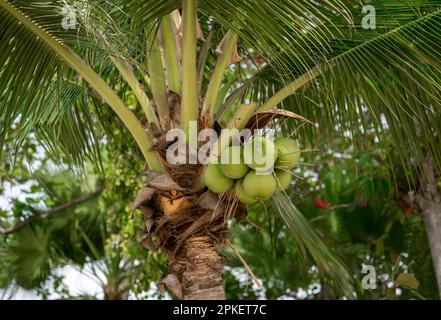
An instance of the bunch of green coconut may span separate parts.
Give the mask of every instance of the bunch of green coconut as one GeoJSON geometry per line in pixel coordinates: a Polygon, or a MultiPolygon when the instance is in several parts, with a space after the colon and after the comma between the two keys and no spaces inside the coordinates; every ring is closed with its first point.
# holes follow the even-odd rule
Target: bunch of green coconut
{"type": "Polygon", "coordinates": [[[275,192],[281,192],[287,189],[291,184],[292,178],[292,174],[291,170],[298,164],[301,152],[296,141],[288,138],[283,138],[274,140],[261,136],[255,136],[243,144],[243,146],[230,146],[221,151],[217,161],[208,165],[204,173],[204,182],[208,189],[215,193],[223,193],[234,189],[237,197],[242,204],[252,204],[256,202],[268,200],[275,192]]]}

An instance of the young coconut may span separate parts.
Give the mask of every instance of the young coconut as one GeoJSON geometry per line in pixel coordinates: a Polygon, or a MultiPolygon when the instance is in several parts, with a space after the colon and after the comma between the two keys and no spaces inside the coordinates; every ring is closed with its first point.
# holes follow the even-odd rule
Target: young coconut
{"type": "Polygon", "coordinates": [[[243,187],[243,179],[239,179],[241,180],[237,180],[235,184],[235,191],[238,198],[240,202],[247,205],[248,204],[252,204],[256,202],[257,200],[248,195],[245,191],[243,187]]]}
{"type": "Polygon", "coordinates": [[[291,174],[292,173],[282,170],[275,170],[274,173],[277,183],[276,192],[279,192],[284,191],[290,187],[292,179],[291,174]]]}
{"type": "Polygon", "coordinates": [[[296,141],[288,138],[284,138],[275,140],[275,149],[276,147],[278,157],[275,166],[282,169],[290,170],[296,166],[300,160],[300,156],[301,152],[299,147],[296,141]]]}
{"type": "Polygon", "coordinates": [[[220,163],[219,167],[222,173],[227,177],[233,179],[238,179],[242,178],[247,174],[249,170],[248,166],[244,164],[243,153],[241,146],[232,146],[223,150],[221,154],[220,163]]]}
{"type": "Polygon", "coordinates": [[[243,181],[243,187],[246,194],[255,199],[260,200],[266,200],[270,198],[275,191],[277,186],[277,182],[275,178],[272,174],[259,174],[255,171],[250,171],[245,177],[243,181]]]}
{"type": "Polygon", "coordinates": [[[216,193],[222,193],[227,191],[231,189],[234,185],[234,181],[223,175],[218,165],[216,164],[209,164],[205,170],[204,175],[204,182],[208,189],[216,193]]]}
{"type": "Polygon", "coordinates": [[[268,171],[273,168],[275,162],[277,157],[277,152],[274,143],[268,138],[261,136],[256,136],[244,143],[244,147],[243,154],[245,163],[251,168],[263,172],[268,171]]]}

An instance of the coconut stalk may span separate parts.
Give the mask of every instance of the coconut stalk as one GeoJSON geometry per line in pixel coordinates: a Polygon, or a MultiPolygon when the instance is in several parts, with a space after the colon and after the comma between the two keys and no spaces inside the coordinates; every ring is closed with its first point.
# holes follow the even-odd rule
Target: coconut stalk
{"type": "Polygon", "coordinates": [[[141,85],[135,75],[131,66],[125,61],[119,58],[111,57],[112,61],[119,71],[121,75],[128,84],[139,103],[149,123],[153,123],[160,127],[160,123],[157,117],[154,109],[149,99],[143,89],[141,85]]]}
{"type": "Polygon", "coordinates": [[[197,91],[197,70],[196,66],[197,46],[197,25],[196,0],[183,0],[183,53],[182,86],[181,117],[181,127],[186,134],[187,141],[189,142],[190,133],[190,121],[198,121],[199,115],[199,101],[197,91]]]}
{"type": "Polygon", "coordinates": [[[200,95],[206,63],[207,61],[209,49],[211,48],[213,35],[214,33],[214,28],[212,27],[209,32],[207,37],[201,50],[198,57],[197,69],[198,75],[197,79],[198,87],[198,94],[200,95]]]}
{"type": "Polygon", "coordinates": [[[169,109],[167,89],[164,73],[164,69],[161,54],[158,43],[158,39],[155,36],[156,33],[151,27],[147,32],[153,36],[148,36],[147,43],[149,47],[149,51],[147,54],[148,67],[150,78],[150,88],[152,93],[156,108],[161,124],[162,128],[167,128],[169,120],[169,109]]]}
{"type": "Polygon", "coordinates": [[[256,109],[256,103],[253,103],[249,104],[244,104],[240,105],[228,123],[227,126],[228,129],[235,129],[233,128],[240,130],[244,129],[252,115],[253,115],[256,109]]]}
{"type": "Polygon", "coordinates": [[[176,32],[171,15],[166,15],[163,19],[160,27],[162,44],[164,49],[164,62],[167,73],[168,84],[170,90],[176,93],[181,94],[181,68],[178,50],[179,45],[176,40],[176,32]]]}
{"type": "Polygon", "coordinates": [[[235,46],[237,42],[238,35],[234,31],[229,30],[225,36],[224,41],[221,41],[223,45],[219,48],[220,52],[216,65],[216,66],[209,84],[205,98],[202,111],[204,113],[208,113],[208,118],[209,120],[208,125],[211,126],[212,124],[217,105],[217,100],[220,88],[224,74],[227,68],[232,61],[231,57],[235,46]]]}

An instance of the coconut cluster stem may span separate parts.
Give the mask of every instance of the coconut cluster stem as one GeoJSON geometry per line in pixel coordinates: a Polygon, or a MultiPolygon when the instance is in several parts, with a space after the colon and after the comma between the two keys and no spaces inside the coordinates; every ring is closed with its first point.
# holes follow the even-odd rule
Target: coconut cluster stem
{"type": "Polygon", "coordinates": [[[197,70],[198,74],[197,78],[198,86],[198,93],[200,96],[202,86],[203,78],[209,50],[211,48],[214,31],[213,27],[212,27],[209,32],[205,40],[205,42],[199,53],[198,59],[197,70]]]}
{"type": "Polygon", "coordinates": [[[132,90],[140,105],[149,123],[155,123],[159,128],[159,121],[156,115],[153,107],[149,99],[145,93],[141,85],[135,75],[130,65],[125,61],[119,58],[111,57],[112,61],[119,71],[121,75],[127,83],[132,90]]]}
{"type": "Polygon", "coordinates": [[[154,38],[155,33],[153,31],[149,31],[154,35],[148,39],[149,48],[149,52],[147,53],[148,59],[148,67],[150,78],[150,86],[153,97],[156,107],[157,112],[161,122],[164,127],[164,119],[168,118],[169,112],[168,97],[167,90],[164,73],[164,69],[160,50],[157,42],[158,40],[155,36],[154,38]]]}
{"type": "Polygon", "coordinates": [[[253,115],[256,109],[256,103],[252,103],[250,104],[244,104],[240,105],[228,123],[227,126],[228,129],[232,129],[236,128],[236,129],[240,130],[244,129],[252,115],[253,115]]]}
{"type": "Polygon", "coordinates": [[[160,28],[164,50],[164,58],[168,81],[169,87],[170,90],[175,92],[181,95],[181,69],[178,51],[178,45],[176,42],[176,32],[173,23],[171,15],[168,15],[163,18],[160,28]]]}
{"type": "Polygon", "coordinates": [[[186,133],[187,141],[189,141],[190,133],[190,121],[198,121],[199,115],[199,101],[197,91],[197,73],[196,62],[197,44],[196,29],[197,23],[196,4],[196,0],[183,0],[183,52],[182,87],[181,114],[181,127],[184,131],[186,133]]]}
{"type": "Polygon", "coordinates": [[[238,36],[235,32],[229,30],[225,36],[225,40],[223,44],[222,52],[219,56],[217,63],[208,87],[203,107],[202,112],[207,112],[209,116],[210,121],[209,125],[211,125],[217,105],[217,100],[220,88],[224,74],[230,62],[232,53],[235,45],[236,45],[238,36]]]}

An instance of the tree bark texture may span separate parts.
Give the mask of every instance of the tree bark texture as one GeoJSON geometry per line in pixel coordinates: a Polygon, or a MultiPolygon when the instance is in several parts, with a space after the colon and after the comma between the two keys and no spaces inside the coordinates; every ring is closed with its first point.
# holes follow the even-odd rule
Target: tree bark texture
{"type": "MultiPolygon", "coordinates": [[[[146,224],[141,233],[142,238],[140,242],[143,247],[152,251],[161,250],[168,256],[167,265],[171,272],[160,280],[160,286],[166,286],[175,296],[188,300],[225,300],[225,293],[223,285],[223,276],[224,262],[218,247],[224,245],[229,241],[228,222],[232,220],[239,221],[245,218],[247,214],[245,206],[234,199],[233,194],[221,197],[209,191],[175,191],[181,187],[170,181],[170,177],[162,175],[149,179],[149,187],[142,188],[131,205],[132,209],[141,211],[146,224]]],[[[183,174],[187,174],[191,170],[184,170],[183,174]]]]}
{"type": "Polygon", "coordinates": [[[182,247],[182,257],[186,257],[188,265],[181,274],[181,280],[183,288],[183,295],[185,300],[224,300],[225,296],[222,273],[224,262],[210,236],[196,236],[186,240],[182,247]]]}
{"type": "Polygon", "coordinates": [[[428,239],[432,257],[434,267],[437,280],[438,289],[441,294],[441,204],[428,199],[422,197],[418,197],[418,203],[423,216],[426,232],[428,239]]]}
{"type": "Polygon", "coordinates": [[[422,213],[433,262],[435,272],[437,280],[438,290],[441,297],[441,196],[436,187],[436,178],[434,173],[433,164],[430,155],[427,155],[425,161],[424,168],[426,181],[423,192],[422,192],[416,196],[416,201],[422,213]]]}

